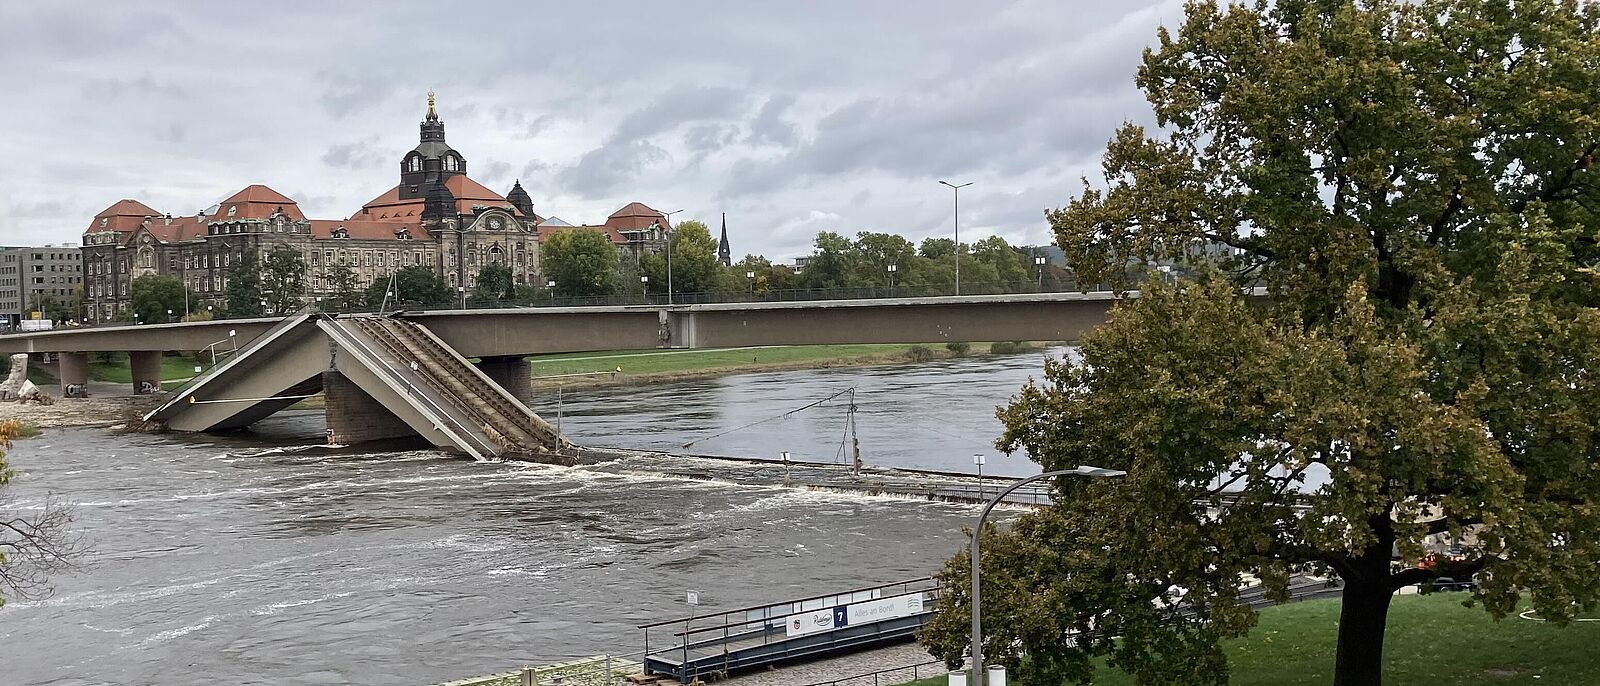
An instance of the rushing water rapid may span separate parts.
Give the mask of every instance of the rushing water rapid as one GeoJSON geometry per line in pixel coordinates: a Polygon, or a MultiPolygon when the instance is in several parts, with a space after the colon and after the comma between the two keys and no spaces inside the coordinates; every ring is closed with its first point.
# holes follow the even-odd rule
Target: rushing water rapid
{"type": "MultiPolygon", "coordinates": [[[[737,477],[756,468],[673,457],[635,458],[589,467],[470,462],[433,452],[352,453],[306,448],[321,435],[320,414],[286,412],[247,436],[126,435],[97,430],[57,430],[17,444],[11,458],[19,476],[6,491],[12,509],[38,508],[50,494],[74,504],[79,529],[94,551],[81,572],[57,578],[57,593],[41,602],[11,602],[0,609],[0,684],[421,684],[602,653],[627,654],[643,648],[639,623],[681,615],[684,590],[699,589],[705,612],[927,575],[958,549],[973,507],[748,484],[737,477]]],[[[1026,473],[1035,467],[1020,457],[999,458],[987,446],[999,431],[992,410],[1039,368],[1039,355],[901,366],[764,373],[679,384],[563,393],[563,428],[582,443],[663,450],[777,414],[854,386],[862,451],[870,464],[970,470],[973,452],[989,453],[988,471],[1026,473]]],[[[846,404],[831,404],[695,445],[693,452],[768,455],[788,448],[797,460],[837,460],[846,404]]]]}

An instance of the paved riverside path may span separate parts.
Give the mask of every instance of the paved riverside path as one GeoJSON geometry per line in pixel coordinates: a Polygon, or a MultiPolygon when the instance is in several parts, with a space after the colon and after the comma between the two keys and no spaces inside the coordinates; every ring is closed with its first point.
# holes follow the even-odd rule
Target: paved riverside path
{"type": "MultiPolygon", "coordinates": [[[[931,662],[935,659],[919,643],[910,642],[894,646],[852,653],[836,657],[779,667],[774,669],[741,673],[718,683],[736,686],[805,686],[851,677],[862,677],[840,681],[838,686],[874,686],[873,676],[862,676],[880,670],[931,662]]],[[[913,680],[912,670],[906,669],[880,674],[876,686],[890,686],[913,680]]],[[[931,664],[918,668],[916,675],[919,679],[945,674],[942,665],[931,664]]]]}

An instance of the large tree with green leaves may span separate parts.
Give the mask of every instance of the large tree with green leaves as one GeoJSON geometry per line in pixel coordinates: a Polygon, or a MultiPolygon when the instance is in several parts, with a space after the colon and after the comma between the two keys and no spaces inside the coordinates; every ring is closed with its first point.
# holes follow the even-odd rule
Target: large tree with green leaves
{"type": "Polygon", "coordinates": [[[455,293],[437,272],[429,267],[414,265],[399,269],[391,277],[376,278],[366,289],[367,307],[376,308],[384,303],[386,290],[392,287],[393,296],[387,299],[389,307],[395,307],[404,305],[441,306],[456,303],[455,293]]]}
{"type": "Polygon", "coordinates": [[[246,251],[241,258],[225,275],[225,289],[227,315],[234,318],[257,317],[264,316],[265,310],[260,263],[254,252],[246,251]]]}
{"type": "Polygon", "coordinates": [[[303,307],[306,291],[306,264],[300,252],[286,245],[277,245],[268,254],[262,265],[261,276],[264,297],[271,312],[277,314],[289,314],[303,307]]]}
{"type": "MultiPolygon", "coordinates": [[[[678,293],[699,293],[714,290],[722,267],[718,261],[717,252],[718,244],[705,224],[696,220],[688,220],[678,224],[670,231],[671,253],[672,289],[678,293]]],[[[645,255],[640,261],[640,271],[650,279],[648,286],[651,293],[665,293],[667,288],[667,256],[664,252],[645,255]]]]}
{"type": "MultiPolygon", "coordinates": [[[[1478,578],[1477,602],[1498,618],[1527,601],[1544,618],[1561,623],[1600,600],[1600,279],[1600,187],[1593,167],[1600,136],[1600,6],[1573,2],[1278,0],[1249,7],[1191,3],[1181,29],[1147,52],[1136,80],[1154,107],[1159,133],[1126,124],[1113,137],[1103,160],[1104,180],[1048,216],[1071,264],[1087,282],[1122,279],[1130,256],[1187,259],[1198,241],[1237,249],[1221,271],[1169,285],[1153,282],[1082,343],[1082,362],[1054,362],[1002,412],[1004,450],[1024,449],[1047,470],[1089,463],[1129,471],[1122,480],[1057,482],[1055,504],[985,538],[986,653],[1011,666],[1024,684],[1086,683],[1097,655],[1145,683],[1220,684],[1227,680],[1220,640],[1245,634],[1256,620],[1238,594],[1250,577],[1283,600],[1292,574],[1323,574],[1344,584],[1334,684],[1379,684],[1388,605],[1397,589],[1443,576],[1478,578]],[[1427,548],[1442,535],[1461,547],[1461,559],[1430,560],[1427,548]],[[1259,282],[1266,297],[1250,299],[1243,289],[1259,282]]],[[[966,560],[947,566],[943,611],[923,637],[937,655],[956,662],[966,648],[966,560]]]]}
{"type": "Polygon", "coordinates": [[[152,274],[147,274],[132,281],[130,292],[131,307],[142,323],[162,323],[182,321],[185,314],[186,295],[183,283],[176,278],[152,274]]]}
{"type": "Polygon", "coordinates": [[[481,304],[510,302],[516,298],[516,288],[512,271],[503,264],[497,262],[484,266],[478,273],[474,281],[473,300],[481,304]]]}
{"type": "Polygon", "coordinates": [[[328,269],[327,278],[330,289],[333,293],[323,305],[324,309],[342,312],[359,310],[366,305],[365,292],[360,288],[359,277],[349,266],[339,265],[328,269]]]}
{"type": "Polygon", "coordinates": [[[540,263],[543,277],[556,282],[555,291],[562,296],[581,296],[610,295],[618,285],[616,277],[619,264],[619,253],[606,234],[597,230],[577,228],[555,232],[541,242],[540,249],[540,263]]]}

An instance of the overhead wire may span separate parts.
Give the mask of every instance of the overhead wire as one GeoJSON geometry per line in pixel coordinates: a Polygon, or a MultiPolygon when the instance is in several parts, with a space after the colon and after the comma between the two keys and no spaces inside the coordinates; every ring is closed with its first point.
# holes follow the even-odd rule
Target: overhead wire
{"type": "Polygon", "coordinates": [[[853,393],[855,388],[851,387],[830,395],[814,402],[774,415],[720,432],[691,440],[682,444],[680,448],[688,448],[697,443],[713,439],[779,419],[785,418],[820,405],[844,395],[853,393]]]}

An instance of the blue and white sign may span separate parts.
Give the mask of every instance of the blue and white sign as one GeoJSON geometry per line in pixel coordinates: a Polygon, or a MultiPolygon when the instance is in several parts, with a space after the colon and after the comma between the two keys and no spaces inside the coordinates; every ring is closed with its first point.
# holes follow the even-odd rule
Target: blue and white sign
{"type": "Polygon", "coordinates": [[[831,630],[835,628],[835,611],[831,608],[817,610],[793,615],[786,618],[785,622],[786,636],[792,637],[831,630]]]}
{"type": "Polygon", "coordinates": [[[853,604],[846,608],[846,623],[850,625],[858,625],[914,615],[923,612],[923,595],[918,593],[880,599],[853,604]]]}

